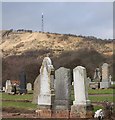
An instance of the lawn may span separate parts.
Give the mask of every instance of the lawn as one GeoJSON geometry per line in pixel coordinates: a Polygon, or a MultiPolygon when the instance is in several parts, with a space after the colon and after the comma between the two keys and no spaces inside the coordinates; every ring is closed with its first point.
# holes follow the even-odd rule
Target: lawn
{"type": "Polygon", "coordinates": [[[91,102],[103,102],[105,101],[108,102],[106,101],[113,102],[113,96],[89,96],[89,100],[91,100],[91,102]]]}
{"type": "MultiPolygon", "coordinates": [[[[22,108],[30,110],[35,110],[37,107],[37,105],[33,104],[30,102],[18,102],[20,101],[16,102],[12,100],[29,100],[32,101],[33,95],[33,94],[17,95],[11,95],[4,93],[0,93],[0,97],[2,94],[2,100],[10,100],[12,101],[3,101],[2,103],[2,107],[11,107],[20,108],[20,109],[22,108]]],[[[113,90],[111,89],[101,89],[95,90],[89,89],[88,91],[90,95],[91,93],[92,95],[91,96],[89,95],[89,100],[91,100],[91,102],[102,102],[106,101],[113,102],[113,94],[112,96],[113,90]],[[93,95],[93,94],[101,94],[99,95],[93,95]],[[103,94],[105,95],[102,95],[103,94]]],[[[94,106],[94,111],[95,111],[100,108],[102,108],[102,106],[94,106]]],[[[74,100],[73,89],[71,92],[71,99],[72,101],[74,100]]]]}
{"type": "Polygon", "coordinates": [[[113,94],[113,89],[99,89],[93,90],[95,89],[89,89],[88,92],[90,94],[113,94]]]}
{"type": "MultiPolygon", "coordinates": [[[[5,100],[32,100],[33,94],[29,94],[21,95],[10,95],[6,93],[2,93],[2,99],[5,100]]],[[[0,94],[1,94],[1,93],[0,92],[0,94]]]]}
{"type": "Polygon", "coordinates": [[[8,101],[4,101],[6,102],[2,102],[2,106],[4,107],[8,107],[21,108],[29,110],[35,110],[37,107],[37,105],[35,104],[30,103],[32,102],[16,102],[8,101]]]}

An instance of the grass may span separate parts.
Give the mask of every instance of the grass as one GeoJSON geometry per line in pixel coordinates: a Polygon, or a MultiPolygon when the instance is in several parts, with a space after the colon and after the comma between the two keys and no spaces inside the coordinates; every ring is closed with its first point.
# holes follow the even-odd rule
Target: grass
{"type": "MultiPolygon", "coordinates": [[[[91,100],[91,102],[102,102],[106,101],[113,102],[113,96],[111,95],[109,95],[113,93],[113,89],[100,89],[96,90],[90,89],[88,90],[89,94],[106,94],[106,96],[100,95],[101,96],[97,95],[99,96],[94,95],[96,96],[91,95],[93,96],[89,96],[89,100],[91,100]],[[108,93],[108,97],[107,95],[108,93]]],[[[29,110],[35,110],[37,107],[37,105],[35,104],[30,103],[32,102],[21,102],[7,101],[3,101],[2,103],[2,107],[11,107],[23,109],[23,108],[29,110]]],[[[32,100],[33,96],[33,94],[17,95],[11,95],[4,93],[0,93],[0,98],[2,94],[2,99],[5,100],[32,100]]],[[[102,106],[94,106],[94,111],[96,111],[98,109],[102,108],[102,106]]],[[[72,88],[71,94],[71,98],[72,102],[74,99],[73,90],[72,88]]],[[[0,105],[1,107],[1,103],[0,105]]]]}
{"type": "Polygon", "coordinates": [[[2,99],[5,100],[32,100],[33,94],[29,94],[21,95],[10,95],[6,93],[2,93],[2,99]]]}
{"type": "Polygon", "coordinates": [[[89,96],[89,100],[91,100],[91,102],[102,102],[106,101],[113,102],[113,96],[89,96]]]}
{"type": "Polygon", "coordinates": [[[93,112],[94,112],[100,109],[104,109],[104,107],[102,106],[96,106],[98,105],[94,106],[94,108],[93,112]]]}
{"type": "Polygon", "coordinates": [[[89,89],[88,92],[90,94],[113,94],[113,89],[99,89],[93,90],[95,89],[89,89]]]}
{"type": "Polygon", "coordinates": [[[38,107],[37,106],[36,104],[32,104],[31,102],[16,102],[8,101],[4,101],[6,102],[2,102],[2,106],[5,107],[10,107],[19,108],[23,108],[29,110],[34,110],[38,107]]]}

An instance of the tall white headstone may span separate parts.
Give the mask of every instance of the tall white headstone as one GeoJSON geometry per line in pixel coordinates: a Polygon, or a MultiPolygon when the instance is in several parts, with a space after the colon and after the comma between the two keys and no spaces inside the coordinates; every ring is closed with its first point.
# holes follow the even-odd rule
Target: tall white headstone
{"type": "Polygon", "coordinates": [[[80,117],[84,118],[87,117],[87,114],[89,111],[92,112],[88,109],[91,108],[91,103],[89,99],[88,101],[88,84],[87,79],[86,70],[85,68],[81,66],[77,66],[74,70],[73,68],[73,72],[74,86],[74,96],[75,100],[73,101],[73,105],[71,107],[71,116],[72,118],[76,117],[80,117]]]}
{"type": "Polygon", "coordinates": [[[40,94],[38,96],[38,105],[51,105],[52,104],[51,97],[51,72],[52,70],[53,72],[54,68],[52,64],[51,59],[49,57],[45,57],[42,63],[42,65],[40,71],[40,94]]]}
{"type": "Polygon", "coordinates": [[[40,73],[39,80],[40,85],[37,87],[41,87],[38,90],[38,108],[37,113],[39,118],[51,118],[52,112],[52,105],[54,102],[54,93],[52,93],[53,85],[51,84],[55,82],[51,81],[53,80],[52,73],[54,73],[54,67],[53,67],[51,59],[49,57],[45,57],[43,60],[42,65],[40,69],[40,73]]]}
{"type": "Polygon", "coordinates": [[[77,67],[73,70],[74,85],[74,91],[75,101],[73,103],[74,105],[79,104],[87,104],[87,99],[89,104],[88,95],[88,87],[86,73],[86,69],[84,67],[80,66],[79,66],[77,67]]]}
{"type": "Polygon", "coordinates": [[[5,92],[7,93],[11,93],[12,91],[12,85],[10,80],[7,80],[6,83],[6,87],[5,92]]]}

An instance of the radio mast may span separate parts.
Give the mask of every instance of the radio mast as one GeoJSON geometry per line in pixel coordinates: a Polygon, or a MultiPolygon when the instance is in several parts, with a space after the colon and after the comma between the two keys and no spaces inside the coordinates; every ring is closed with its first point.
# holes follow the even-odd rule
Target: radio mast
{"type": "Polygon", "coordinates": [[[41,31],[44,32],[44,17],[42,12],[42,26],[41,31]]]}

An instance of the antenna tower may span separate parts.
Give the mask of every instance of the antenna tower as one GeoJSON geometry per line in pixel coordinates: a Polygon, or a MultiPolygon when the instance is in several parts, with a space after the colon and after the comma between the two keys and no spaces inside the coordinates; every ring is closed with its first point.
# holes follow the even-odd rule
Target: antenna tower
{"type": "Polygon", "coordinates": [[[42,12],[42,27],[41,31],[44,32],[44,17],[42,12]]]}

